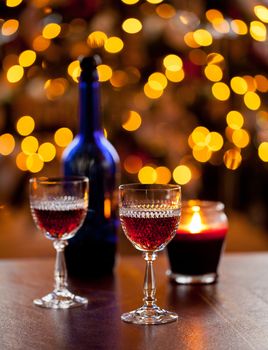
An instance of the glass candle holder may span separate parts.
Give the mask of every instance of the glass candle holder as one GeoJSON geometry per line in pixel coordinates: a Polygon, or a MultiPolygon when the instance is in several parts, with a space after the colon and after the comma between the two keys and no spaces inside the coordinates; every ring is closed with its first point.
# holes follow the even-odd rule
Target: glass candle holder
{"type": "Polygon", "coordinates": [[[182,208],[181,221],[175,237],[170,243],[167,248],[170,265],[170,269],[167,273],[171,280],[180,284],[194,284],[198,283],[205,284],[214,283],[217,279],[218,275],[217,271],[221,255],[223,250],[225,239],[228,229],[228,221],[224,211],[224,204],[220,202],[205,201],[197,200],[190,200],[182,203],[182,208]]]}

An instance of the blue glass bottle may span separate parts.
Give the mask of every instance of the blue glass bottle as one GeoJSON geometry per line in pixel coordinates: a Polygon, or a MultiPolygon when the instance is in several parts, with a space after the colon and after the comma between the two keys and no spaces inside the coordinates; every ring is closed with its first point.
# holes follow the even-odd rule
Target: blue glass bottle
{"type": "Polygon", "coordinates": [[[72,175],[80,175],[87,176],[90,182],[89,199],[89,208],[87,216],[83,225],[74,237],[68,241],[69,243],[65,250],[66,262],[69,274],[72,276],[83,277],[101,276],[112,272],[114,266],[116,250],[118,221],[117,214],[117,193],[119,170],[119,158],[116,151],[109,141],[105,138],[101,124],[100,103],[100,86],[96,67],[99,62],[99,56],[85,57],[80,60],[81,72],[79,84],[79,103],[80,125],[78,134],[64,152],[63,159],[64,174],[67,176],[72,175]]]}

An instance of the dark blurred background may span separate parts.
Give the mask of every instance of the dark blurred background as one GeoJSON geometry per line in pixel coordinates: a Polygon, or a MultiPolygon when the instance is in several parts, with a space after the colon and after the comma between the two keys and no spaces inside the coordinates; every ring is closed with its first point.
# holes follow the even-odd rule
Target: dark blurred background
{"type": "MultiPolygon", "coordinates": [[[[28,181],[31,176],[61,175],[61,154],[76,134],[78,125],[78,98],[77,83],[80,72],[77,58],[82,55],[98,53],[103,61],[98,68],[102,91],[103,126],[108,139],[114,144],[121,158],[122,174],[120,182],[164,183],[174,182],[182,185],[184,199],[197,198],[224,201],[230,223],[227,251],[268,250],[268,122],[267,98],[268,86],[268,57],[267,34],[268,12],[267,2],[250,0],[217,1],[107,0],[6,0],[0,2],[0,234],[0,257],[46,256],[52,253],[51,242],[44,239],[34,226],[29,212],[28,193],[28,181]]],[[[118,248],[123,254],[126,250],[122,237],[118,248]]]]}

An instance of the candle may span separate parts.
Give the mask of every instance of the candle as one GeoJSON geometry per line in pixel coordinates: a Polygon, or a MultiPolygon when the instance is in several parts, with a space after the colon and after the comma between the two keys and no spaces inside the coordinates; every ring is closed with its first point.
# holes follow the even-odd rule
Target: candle
{"type": "Polygon", "coordinates": [[[227,218],[224,212],[224,205],[219,202],[192,200],[183,203],[181,222],[175,238],[171,241],[167,247],[170,265],[170,269],[168,273],[171,279],[176,282],[184,284],[191,283],[212,283],[216,281],[218,275],[217,271],[228,228],[227,218]]]}

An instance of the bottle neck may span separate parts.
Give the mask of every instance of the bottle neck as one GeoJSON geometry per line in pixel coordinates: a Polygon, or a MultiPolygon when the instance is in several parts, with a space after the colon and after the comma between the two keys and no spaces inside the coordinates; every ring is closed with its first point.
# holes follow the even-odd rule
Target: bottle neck
{"type": "Polygon", "coordinates": [[[93,138],[95,132],[98,131],[98,132],[102,131],[101,121],[100,114],[100,89],[98,81],[84,81],[82,78],[79,83],[79,87],[80,109],[79,113],[80,117],[80,127],[79,134],[88,139],[93,138]]]}

